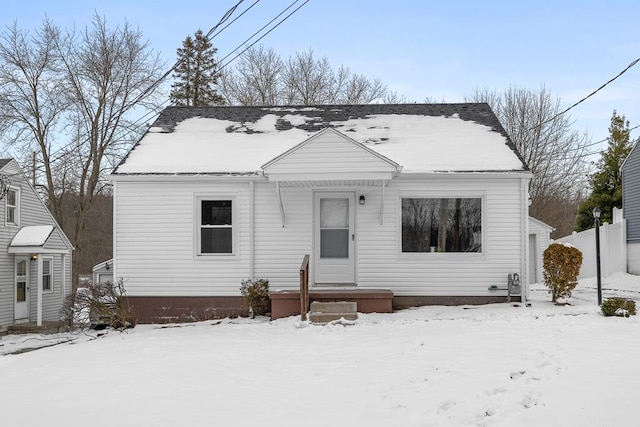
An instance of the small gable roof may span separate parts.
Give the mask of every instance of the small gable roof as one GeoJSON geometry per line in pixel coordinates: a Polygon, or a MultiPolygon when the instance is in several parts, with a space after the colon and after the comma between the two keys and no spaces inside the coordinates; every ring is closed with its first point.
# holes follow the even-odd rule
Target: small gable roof
{"type": "Polygon", "coordinates": [[[389,104],[258,107],[219,106],[215,107],[167,107],[114,171],[114,175],[173,174],[260,175],[262,167],[297,146],[325,128],[332,128],[374,153],[400,166],[405,173],[458,172],[513,172],[528,171],[527,167],[487,103],[462,103],[458,104],[389,104]]]}
{"type": "Polygon", "coordinates": [[[8,253],[17,253],[21,254],[28,253],[70,253],[73,248],[64,235],[58,228],[51,225],[40,225],[36,226],[26,226],[21,228],[13,238],[8,248],[8,253]]]}
{"type": "Polygon", "coordinates": [[[4,168],[12,159],[0,159],[0,169],[4,168]]]}

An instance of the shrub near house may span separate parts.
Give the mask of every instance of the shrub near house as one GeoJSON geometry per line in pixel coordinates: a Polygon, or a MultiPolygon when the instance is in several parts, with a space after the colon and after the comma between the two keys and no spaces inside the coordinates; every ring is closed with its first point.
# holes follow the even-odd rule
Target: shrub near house
{"type": "Polygon", "coordinates": [[[552,296],[552,302],[557,302],[559,298],[567,299],[571,297],[572,291],[576,286],[583,257],[581,251],[573,246],[562,243],[552,243],[544,252],[543,256],[544,276],[545,285],[550,288],[552,296]]]}

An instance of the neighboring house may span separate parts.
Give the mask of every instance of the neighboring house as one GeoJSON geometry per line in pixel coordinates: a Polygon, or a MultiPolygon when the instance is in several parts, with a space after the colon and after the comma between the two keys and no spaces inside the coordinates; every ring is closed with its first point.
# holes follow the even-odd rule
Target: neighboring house
{"type": "Polygon", "coordinates": [[[163,321],[223,316],[239,311],[241,279],[268,278],[272,289],[295,291],[299,286],[301,260],[309,253],[311,289],[392,290],[394,308],[428,304],[473,303],[505,301],[508,274],[518,273],[526,293],[528,278],[528,184],[531,174],[487,103],[456,104],[354,105],[328,105],[309,107],[167,107],[111,175],[114,186],[114,278],[121,279],[141,321],[163,321]]]}
{"type": "Polygon", "coordinates": [[[43,322],[60,320],[60,312],[66,296],[71,294],[71,266],[72,246],[15,161],[11,159],[0,159],[0,213],[3,217],[0,221],[0,332],[6,332],[8,327],[16,323],[30,322],[41,326],[43,322]]]}
{"type": "Polygon", "coordinates": [[[92,270],[93,277],[92,278],[94,284],[103,284],[108,282],[113,283],[113,268],[112,270],[113,263],[113,259],[110,259],[94,266],[92,270]]]}
{"type": "Polygon", "coordinates": [[[550,234],[554,231],[553,227],[539,220],[529,216],[529,284],[537,283],[541,283],[544,281],[543,274],[543,254],[551,242],[550,234]]]}
{"type": "Polygon", "coordinates": [[[627,272],[633,274],[640,275],[640,147],[639,149],[640,142],[637,141],[622,165],[622,185],[623,189],[622,202],[623,215],[626,220],[627,263],[627,272]]]}

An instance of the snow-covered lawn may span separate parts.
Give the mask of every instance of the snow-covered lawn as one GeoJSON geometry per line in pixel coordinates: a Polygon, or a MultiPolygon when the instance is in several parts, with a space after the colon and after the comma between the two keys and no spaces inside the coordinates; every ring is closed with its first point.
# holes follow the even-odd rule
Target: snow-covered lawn
{"type": "MultiPolygon", "coordinates": [[[[531,308],[518,304],[451,307],[433,306],[387,314],[364,314],[353,324],[312,325],[292,317],[271,322],[266,319],[229,319],[177,325],[140,325],[128,332],[89,333],[7,336],[0,338],[0,426],[307,426],[590,426],[639,425],[637,407],[640,379],[640,317],[604,318],[596,307],[595,280],[582,280],[568,306],[552,306],[544,288],[533,291],[531,308]],[[66,343],[18,354],[12,352],[62,341],[66,343]]],[[[640,299],[640,277],[619,274],[604,280],[604,295],[640,299]]]]}

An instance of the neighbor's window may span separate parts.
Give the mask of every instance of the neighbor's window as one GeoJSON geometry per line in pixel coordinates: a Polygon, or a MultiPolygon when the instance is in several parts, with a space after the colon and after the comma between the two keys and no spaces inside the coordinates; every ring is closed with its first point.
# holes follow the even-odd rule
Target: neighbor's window
{"type": "Polygon", "coordinates": [[[233,254],[233,200],[200,200],[200,254],[233,254]]]}
{"type": "Polygon", "coordinates": [[[14,189],[9,189],[7,193],[5,198],[6,202],[6,214],[5,218],[6,224],[18,225],[18,191],[14,189]]]}
{"type": "Polygon", "coordinates": [[[482,252],[482,235],[481,231],[482,219],[482,198],[402,198],[402,252],[482,252]]]}
{"type": "Polygon", "coordinates": [[[48,258],[43,258],[42,263],[42,285],[43,291],[53,291],[52,282],[52,259],[48,258]]]}

